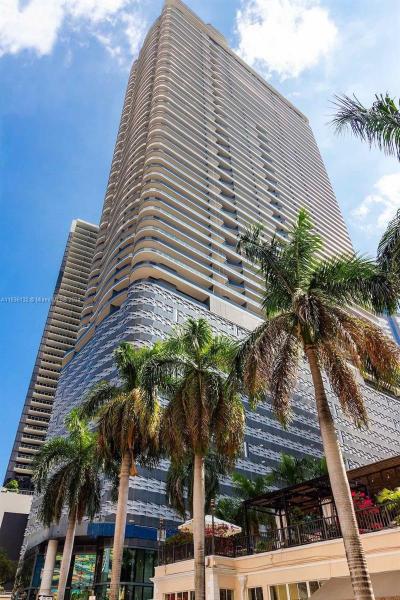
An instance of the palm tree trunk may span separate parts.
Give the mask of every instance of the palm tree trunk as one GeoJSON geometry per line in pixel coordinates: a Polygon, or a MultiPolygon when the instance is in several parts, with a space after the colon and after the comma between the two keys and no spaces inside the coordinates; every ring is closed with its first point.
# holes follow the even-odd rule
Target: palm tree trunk
{"type": "Polygon", "coordinates": [[[110,600],[117,600],[119,596],[119,589],[123,551],[125,537],[125,533],[127,513],[127,505],[129,489],[129,478],[131,463],[131,456],[129,452],[125,452],[121,464],[119,479],[118,497],[114,536],[112,562],[112,566],[110,588],[110,600]]]}
{"type": "Polygon", "coordinates": [[[57,597],[58,600],[63,600],[65,595],[67,581],[70,568],[77,520],[76,517],[76,511],[72,511],[69,515],[68,521],[68,525],[64,542],[64,546],[61,563],[57,597]]]}
{"type": "Polygon", "coordinates": [[[57,552],[58,540],[56,539],[49,539],[47,545],[45,560],[42,572],[41,579],[40,588],[38,594],[38,598],[42,595],[49,596],[51,593],[51,589],[52,583],[57,552]]]}
{"type": "Polygon", "coordinates": [[[337,438],[333,419],[325,392],[321,371],[319,366],[315,349],[313,345],[305,345],[305,351],[311,372],[314,389],[321,434],[333,497],[335,502],[345,548],[352,586],[355,600],[374,600],[374,595],[360,536],[345,467],[340,447],[337,438]]]}
{"type": "Polygon", "coordinates": [[[195,453],[194,462],[193,491],[193,531],[194,553],[194,576],[195,596],[196,600],[205,600],[205,485],[204,462],[204,457],[195,453]]]}

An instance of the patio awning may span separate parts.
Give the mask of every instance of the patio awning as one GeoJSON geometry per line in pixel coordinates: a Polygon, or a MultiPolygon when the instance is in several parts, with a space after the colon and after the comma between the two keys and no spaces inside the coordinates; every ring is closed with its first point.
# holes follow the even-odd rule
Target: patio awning
{"type": "MultiPolygon", "coordinates": [[[[215,536],[220,537],[228,537],[242,532],[242,528],[236,525],[215,517],[214,518],[215,536]]],[[[183,532],[193,533],[193,519],[190,519],[178,527],[179,530],[183,532]]],[[[205,515],[205,524],[206,530],[211,530],[212,526],[212,515],[205,515]]]]}
{"type": "MultiPolygon", "coordinates": [[[[383,598],[386,600],[397,600],[400,596],[400,571],[388,571],[390,572],[372,573],[371,577],[375,598],[383,598]]],[[[311,596],[312,600],[354,600],[350,577],[333,578],[324,583],[320,589],[311,596]]]]}
{"type": "MultiPolygon", "coordinates": [[[[245,508],[265,512],[273,512],[281,510],[288,511],[295,506],[304,512],[308,512],[319,507],[321,503],[332,498],[332,494],[328,476],[318,478],[259,495],[244,501],[245,508]]],[[[400,455],[346,471],[351,489],[365,488],[372,497],[384,488],[394,489],[400,485],[400,455]]]]}

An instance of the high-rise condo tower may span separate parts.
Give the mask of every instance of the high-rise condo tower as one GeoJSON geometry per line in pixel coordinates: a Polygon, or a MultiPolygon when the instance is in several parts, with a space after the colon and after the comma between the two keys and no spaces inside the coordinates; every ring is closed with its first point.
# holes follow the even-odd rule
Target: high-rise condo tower
{"type": "MultiPolygon", "coordinates": [[[[140,346],[164,337],[176,323],[181,323],[189,316],[205,316],[216,330],[238,337],[259,323],[262,279],[236,251],[237,237],[249,223],[263,222],[267,235],[285,239],[300,207],[307,207],[325,244],[325,256],[352,251],[351,243],[307,118],[230,50],[225,39],[211,26],[204,23],[179,0],[167,0],[160,16],[149,31],[130,73],[99,229],[78,340],[66,356],[58,387],[49,430],[50,436],[64,431],[64,417],[94,383],[102,379],[117,381],[111,352],[123,339],[140,346]]],[[[281,451],[299,455],[321,456],[322,451],[309,373],[303,369],[294,402],[294,420],[285,432],[266,403],[257,412],[247,411],[246,444],[236,470],[249,476],[267,473],[279,460],[281,451]]],[[[156,470],[141,471],[129,493],[126,565],[135,560],[151,571],[152,552],[150,544],[161,516],[172,526],[178,521],[165,496],[166,460],[156,470]]],[[[393,400],[365,385],[364,392],[371,419],[370,432],[358,431],[342,414],[335,398],[330,397],[340,440],[349,467],[400,452],[397,425],[400,413],[393,400]]],[[[106,491],[100,518],[94,523],[83,522],[77,531],[76,552],[78,564],[84,552],[98,555],[96,582],[107,584],[115,506],[106,491]]],[[[28,527],[27,548],[45,548],[47,538],[62,536],[64,524],[44,533],[32,518],[28,527]]],[[[153,597],[149,579],[128,575],[139,600],[153,597]]],[[[221,494],[230,494],[232,482],[225,477],[221,484],[221,494]]],[[[71,582],[78,568],[72,567],[71,582]]]]}
{"type": "Polygon", "coordinates": [[[73,220],[71,227],[49,310],[26,397],[16,435],[4,482],[14,479],[18,480],[21,489],[31,489],[32,460],[45,439],[54,402],[55,393],[61,369],[62,360],[66,352],[73,348],[78,332],[82,307],[88,281],[98,228],[97,226],[81,220],[73,220]]]}

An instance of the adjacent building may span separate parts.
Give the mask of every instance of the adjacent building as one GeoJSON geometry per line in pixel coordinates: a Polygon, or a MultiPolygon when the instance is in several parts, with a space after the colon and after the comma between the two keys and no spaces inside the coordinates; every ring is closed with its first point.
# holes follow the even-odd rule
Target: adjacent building
{"type": "Polygon", "coordinates": [[[82,307],[91,267],[98,227],[81,220],[73,220],[71,227],[40,344],[6,473],[5,482],[15,479],[19,482],[20,489],[31,489],[32,460],[45,440],[53,407],[55,394],[60,374],[63,357],[74,345],[78,332],[82,307]]]}
{"type": "MultiPolygon", "coordinates": [[[[179,0],[166,0],[162,13],[151,28],[130,74],[84,303],[78,337],[64,357],[48,430],[50,435],[63,434],[65,416],[93,384],[103,378],[118,383],[111,351],[123,340],[144,346],[166,336],[173,326],[191,316],[205,316],[216,330],[238,338],[259,324],[262,278],[236,250],[237,235],[250,223],[263,222],[267,236],[286,237],[300,207],[307,207],[325,243],[325,257],[352,250],[351,242],[307,118],[231,51],[222,35],[211,26],[204,23],[179,0]]],[[[268,405],[261,406],[255,414],[247,405],[246,443],[236,469],[249,476],[267,473],[279,460],[281,451],[299,455],[321,456],[322,451],[310,377],[304,368],[294,400],[293,422],[287,431],[280,426],[268,405]]],[[[129,493],[124,580],[128,596],[140,600],[152,597],[151,571],[155,556],[156,530],[161,516],[172,529],[177,523],[177,516],[168,505],[164,492],[168,461],[164,461],[153,471],[141,470],[129,493]]],[[[370,431],[358,431],[343,415],[334,396],[329,395],[341,443],[349,468],[399,453],[398,428],[400,413],[398,402],[363,383],[371,421],[370,431]]],[[[76,547],[68,585],[75,588],[83,565],[93,565],[85,585],[95,585],[99,595],[105,592],[109,576],[115,507],[106,489],[101,513],[94,524],[84,520],[77,529],[76,547]]],[[[25,541],[27,562],[36,554],[41,562],[49,540],[57,540],[61,548],[65,522],[46,530],[37,523],[33,509],[25,541]]],[[[230,478],[222,480],[222,494],[231,494],[230,478]]],[[[38,577],[26,585],[36,591],[38,577]]]]}
{"type": "MultiPolygon", "coordinates": [[[[244,511],[252,511],[252,527],[231,538],[219,537],[217,526],[214,541],[210,536],[205,538],[206,562],[206,595],[208,600],[233,600],[237,598],[252,600],[304,600],[310,597],[314,600],[354,600],[341,531],[334,507],[328,477],[320,478],[266,493],[244,502],[244,511]],[[267,514],[270,518],[269,523],[265,518],[267,514]],[[259,527],[254,526],[258,519],[259,527]]],[[[395,489],[400,484],[400,455],[347,471],[348,479],[354,500],[356,515],[376,600],[400,600],[400,524],[396,516],[399,512],[393,506],[376,503],[375,498],[383,488],[395,489]]],[[[154,600],[190,600],[194,592],[193,544],[175,544],[171,542],[162,547],[154,579],[154,600]]]]}

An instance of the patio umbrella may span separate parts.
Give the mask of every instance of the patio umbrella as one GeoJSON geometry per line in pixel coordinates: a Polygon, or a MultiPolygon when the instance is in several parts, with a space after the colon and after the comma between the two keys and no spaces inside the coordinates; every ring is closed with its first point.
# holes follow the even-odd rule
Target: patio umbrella
{"type": "MultiPolygon", "coordinates": [[[[242,528],[236,525],[215,517],[214,518],[214,535],[217,537],[228,537],[242,532],[242,528]]],[[[193,518],[184,523],[179,526],[178,529],[183,532],[193,533],[193,518]]],[[[212,535],[212,515],[205,515],[205,521],[206,535],[212,535]]]]}

